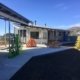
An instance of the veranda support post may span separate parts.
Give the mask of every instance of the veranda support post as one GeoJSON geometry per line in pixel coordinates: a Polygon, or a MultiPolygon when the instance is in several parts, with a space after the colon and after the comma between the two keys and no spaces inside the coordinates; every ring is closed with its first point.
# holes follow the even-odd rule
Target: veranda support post
{"type": "Polygon", "coordinates": [[[6,19],[5,21],[5,48],[6,46],[6,19]]]}
{"type": "Polygon", "coordinates": [[[10,52],[10,19],[9,21],[9,54],[10,52]]]}

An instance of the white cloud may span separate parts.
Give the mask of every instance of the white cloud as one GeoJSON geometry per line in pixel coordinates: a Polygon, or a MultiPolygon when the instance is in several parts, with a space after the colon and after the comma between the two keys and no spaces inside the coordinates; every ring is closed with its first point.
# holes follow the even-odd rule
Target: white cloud
{"type": "Polygon", "coordinates": [[[55,24],[54,28],[57,29],[67,29],[68,27],[64,25],[56,26],[55,24]]]}
{"type": "Polygon", "coordinates": [[[80,27],[80,23],[74,23],[76,24],[66,25],[54,26],[55,29],[68,29],[74,27],[80,27]]]}
{"type": "Polygon", "coordinates": [[[55,7],[56,8],[58,8],[64,6],[64,3],[58,3],[60,4],[56,4],[55,7]]]}
{"type": "Polygon", "coordinates": [[[60,4],[56,4],[54,8],[59,9],[65,10],[69,8],[68,7],[67,5],[66,7],[64,3],[58,3],[60,4]]]}
{"type": "Polygon", "coordinates": [[[65,6],[61,9],[65,10],[68,9],[68,8],[69,7],[65,6]]]}
{"type": "Polygon", "coordinates": [[[80,15],[75,15],[74,18],[80,18],[80,15]]]}
{"type": "Polygon", "coordinates": [[[73,26],[80,27],[80,23],[78,23],[70,25],[70,27],[75,27],[73,26]]]}

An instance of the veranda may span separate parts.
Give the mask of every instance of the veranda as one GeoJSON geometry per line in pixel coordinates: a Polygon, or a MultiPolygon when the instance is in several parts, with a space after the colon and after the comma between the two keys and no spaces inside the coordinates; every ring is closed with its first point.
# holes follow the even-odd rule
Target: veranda
{"type": "MultiPolygon", "coordinates": [[[[24,25],[28,25],[29,23],[33,23],[32,22],[21,15],[9,8],[1,3],[0,4],[0,20],[3,21],[4,26],[5,28],[4,32],[5,36],[3,37],[1,37],[0,42],[0,49],[3,49],[8,48],[9,50],[9,54],[10,52],[10,50],[12,41],[13,39],[13,45],[14,43],[15,29],[15,28],[12,24],[24,25]],[[14,35],[13,37],[11,34],[11,30],[13,26],[14,30],[13,36],[14,35]],[[6,30],[8,30],[8,36],[5,34],[7,33],[6,30]]],[[[1,26],[1,28],[2,28],[2,27],[1,26]]],[[[1,29],[0,28],[0,30],[1,30],[1,29]]]]}

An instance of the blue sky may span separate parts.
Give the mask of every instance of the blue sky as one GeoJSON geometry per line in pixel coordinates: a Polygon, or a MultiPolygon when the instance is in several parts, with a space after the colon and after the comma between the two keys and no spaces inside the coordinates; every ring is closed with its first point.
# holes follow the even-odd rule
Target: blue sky
{"type": "MultiPolygon", "coordinates": [[[[80,25],[80,0],[0,0],[0,2],[4,4],[14,10],[20,14],[33,21],[37,20],[35,21],[37,21],[37,25],[44,25],[46,22],[47,26],[48,26],[52,28],[67,29],[71,27],[72,26],[80,25]]],[[[4,26],[4,24],[2,25],[1,23],[1,26],[4,26]]],[[[2,20],[1,22],[3,22],[2,20]]]]}

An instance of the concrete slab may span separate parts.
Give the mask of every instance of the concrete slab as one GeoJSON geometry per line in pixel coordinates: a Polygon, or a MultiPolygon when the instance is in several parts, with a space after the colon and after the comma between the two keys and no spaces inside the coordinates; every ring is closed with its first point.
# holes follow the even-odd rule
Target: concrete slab
{"type": "Polygon", "coordinates": [[[9,80],[11,76],[13,76],[22,66],[26,63],[34,56],[45,54],[48,54],[52,52],[63,51],[61,50],[71,49],[67,47],[53,48],[49,48],[47,47],[43,48],[37,47],[39,48],[33,48],[28,50],[28,49],[23,52],[25,53],[19,54],[21,55],[14,57],[16,58],[9,59],[7,56],[8,53],[6,52],[1,52],[0,55],[0,80],[9,80]]]}

